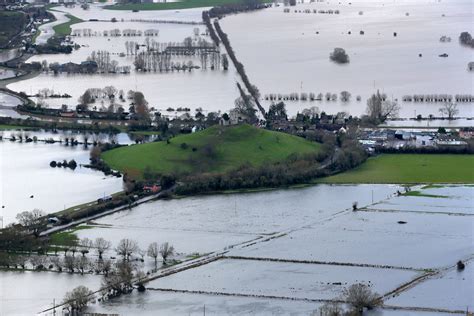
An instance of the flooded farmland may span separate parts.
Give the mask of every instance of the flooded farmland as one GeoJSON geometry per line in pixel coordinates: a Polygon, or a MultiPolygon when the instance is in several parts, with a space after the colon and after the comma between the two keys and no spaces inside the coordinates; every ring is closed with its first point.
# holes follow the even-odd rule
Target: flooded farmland
{"type": "MultiPolygon", "coordinates": [[[[373,129],[364,144],[376,144],[381,138],[416,144],[412,156],[424,155],[420,168],[441,174],[438,169],[431,169],[428,143],[445,144],[440,153],[453,160],[452,174],[464,174],[469,171],[455,167],[456,157],[472,151],[474,108],[469,96],[457,102],[455,119],[439,111],[445,101],[407,101],[407,95],[474,95],[474,74],[467,65],[474,60],[474,39],[471,47],[459,43],[460,32],[473,32],[473,0],[307,0],[292,6],[274,2],[269,8],[227,14],[218,19],[251,83],[257,87],[262,105],[268,109],[272,103],[271,94],[286,103],[287,116],[292,117],[311,107],[314,113],[349,114],[341,120],[338,117],[287,120],[286,116],[249,120],[228,110],[240,110],[256,89],[243,84],[244,78],[231,63],[228,68],[208,66],[207,56],[173,52],[173,67],[163,71],[140,65],[139,52],[148,53],[147,66],[163,47],[213,47],[213,66],[223,54],[231,55],[222,44],[216,49],[203,21],[202,10],[210,8],[183,9],[183,10],[107,10],[104,3],[77,4],[52,8],[57,21],[37,25],[42,33],[36,38],[36,44],[46,44],[54,33],[54,27],[68,21],[70,14],[84,21],[71,25],[72,35],[66,39],[76,45],[71,54],[34,54],[27,60],[49,65],[85,62],[99,51],[108,52],[116,70],[25,72],[27,80],[10,80],[19,73],[0,68],[0,115],[24,120],[4,120],[0,126],[0,315],[67,315],[65,307],[76,300],[65,300],[66,293],[85,285],[89,302],[78,309],[89,315],[330,315],[327,307],[356,308],[349,294],[356,286],[367,291],[363,314],[368,316],[471,316],[474,309],[474,184],[453,180],[453,183],[420,184],[323,184],[324,178],[300,180],[310,173],[320,177],[366,167],[365,159],[380,152],[361,146],[360,134],[352,138],[352,129],[373,129]],[[261,163],[261,170],[249,162],[236,166],[232,173],[213,175],[213,163],[221,156],[220,142],[237,143],[240,138],[252,138],[242,134],[230,137],[223,132],[227,125],[248,124],[249,132],[265,128],[267,133],[281,132],[274,137],[255,141],[255,150],[267,154],[267,147],[277,147],[282,131],[322,143],[308,158],[296,150],[274,165],[267,162],[271,153],[261,163]],[[366,114],[367,100],[377,90],[401,105],[397,118],[367,123],[347,117],[366,114]],[[106,172],[110,171],[103,153],[116,145],[137,145],[137,157],[116,156],[117,161],[138,159],[114,177],[84,165],[92,163],[106,172]],[[13,92],[23,92],[39,105],[34,110],[51,113],[34,118],[14,111],[24,101],[13,92]],[[334,48],[344,48],[348,53],[350,63],[336,64],[328,58],[334,48]],[[57,123],[73,122],[90,131],[57,130],[57,123]],[[200,168],[198,173],[180,174],[176,160],[200,168]],[[45,212],[39,219],[17,218],[18,213],[38,209],[45,212]],[[177,154],[164,161],[151,142],[177,154]],[[54,215],[55,212],[87,208],[79,217],[54,215]],[[292,100],[288,96],[315,93],[321,100],[292,100]],[[43,120],[48,130],[32,129],[27,119],[43,120]],[[168,173],[159,174],[153,168],[160,161],[171,164],[168,173]],[[88,88],[98,91],[88,103],[80,97],[88,88]],[[53,167],[55,162],[74,161],[78,167],[53,167]],[[188,184],[195,195],[176,195],[188,184]],[[300,162],[291,181],[283,178],[300,162]],[[117,134],[93,133],[92,130],[116,130],[117,134]],[[341,91],[349,91],[351,96],[341,101],[341,91]],[[70,144],[72,137],[80,143],[76,147],[70,144]],[[219,112],[216,117],[205,116],[211,112],[219,112]]],[[[0,63],[20,55],[20,49],[0,51],[0,63]]],[[[405,155],[401,148],[390,148],[390,155],[405,155]]],[[[237,148],[231,155],[245,155],[249,148],[237,148]]],[[[402,170],[407,179],[419,170],[402,170]]]]}
{"type": "MultiPolygon", "coordinates": [[[[352,94],[351,102],[331,101],[287,101],[288,111],[292,116],[306,107],[315,106],[327,113],[346,112],[353,115],[365,114],[367,98],[377,90],[386,93],[389,99],[395,99],[402,103],[400,117],[414,117],[419,114],[439,116],[439,103],[426,103],[402,102],[402,96],[420,94],[472,94],[473,78],[467,67],[473,56],[471,51],[457,42],[460,31],[471,30],[470,0],[440,1],[403,2],[395,4],[378,1],[363,1],[355,3],[319,2],[297,5],[297,12],[285,13],[282,6],[251,13],[226,17],[222,22],[223,29],[227,32],[238,57],[244,64],[252,81],[258,86],[263,99],[266,94],[284,94],[308,92],[338,94],[345,89],[352,94]],[[328,57],[334,47],[342,47],[347,49],[351,62],[341,66],[331,62],[328,57]],[[340,10],[339,15],[303,13],[307,10],[340,10]],[[451,37],[451,42],[439,42],[442,36],[451,37]],[[444,53],[449,54],[446,59],[437,56],[444,53]],[[356,96],[361,96],[361,101],[356,101],[356,96]]],[[[43,74],[38,77],[9,85],[12,90],[34,93],[46,87],[60,93],[69,93],[73,98],[66,100],[47,100],[52,107],[58,107],[63,103],[73,106],[82,92],[91,87],[103,88],[104,81],[122,90],[138,89],[143,91],[150,105],[162,111],[169,107],[183,106],[193,109],[200,107],[207,111],[229,111],[238,93],[234,83],[239,80],[232,67],[228,72],[199,70],[188,73],[137,73],[133,71],[130,75],[61,75],[43,74]],[[199,94],[206,86],[206,95],[199,94]]],[[[86,22],[73,25],[73,29],[91,28],[98,32],[114,28],[158,29],[160,33],[155,40],[161,42],[180,42],[197,27],[203,30],[203,26],[129,22],[133,19],[151,19],[151,13],[146,11],[136,13],[104,10],[94,6],[86,14],[91,17],[116,18],[120,22],[86,22]]],[[[99,37],[74,37],[73,40],[82,47],[70,55],[36,56],[30,60],[66,63],[84,61],[93,50],[108,49],[121,65],[133,64],[133,57],[119,57],[125,50],[126,37],[105,38],[99,37]]],[[[188,21],[200,21],[199,12],[194,10],[184,10],[173,13],[160,11],[152,18],[188,21]]],[[[472,103],[458,103],[460,117],[474,117],[472,103]]],[[[80,17],[85,14],[80,9],[63,9],[80,17]]],[[[136,38],[139,43],[145,38],[136,38]]]]}

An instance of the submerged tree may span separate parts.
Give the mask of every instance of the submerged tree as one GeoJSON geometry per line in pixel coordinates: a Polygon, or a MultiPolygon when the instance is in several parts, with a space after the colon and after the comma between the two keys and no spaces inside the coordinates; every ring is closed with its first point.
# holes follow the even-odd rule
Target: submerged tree
{"type": "Polygon", "coordinates": [[[111,245],[111,243],[103,238],[101,237],[99,237],[95,239],[94,244],[95,249],[99,257],[99,259],[103,259],[102,258],[103,253],[109,249],[111,245]]]}
{"type": "Polygon", "coordinates": [[[69,311],[73,313],[80,312],[85,309],[90,302],[94,301],[94,297],[93,292],[88,289],[87,287],[83,286],[78,286],[71,291],[66,293],[63,302],[69,311]]]}
{"type": "Polygon", "coordinates": [[[160,254],[160,250],[158,244],[155,242],[154,242],[150,244],[147,251],[147,255],[152,258],[153,258],[155,263],[155,268],[157,264],[157,259],[160,254]]]}
{"type": "Polygon", "coordinates": [[[349,63],[349,57],[346,52],[343,48],[335,48],[333,52],[330,55],[330,59],[335,62],[340,64],[349,63]]]}
{"type": "Polygon", "coordinates": [[[174,253],[174,247],[167,242],[166,242],[160,246],[160,248],[159,252],[163,260],[163,263],[166,264],[166,261],[168,257],[173,255],[174,253]]]}

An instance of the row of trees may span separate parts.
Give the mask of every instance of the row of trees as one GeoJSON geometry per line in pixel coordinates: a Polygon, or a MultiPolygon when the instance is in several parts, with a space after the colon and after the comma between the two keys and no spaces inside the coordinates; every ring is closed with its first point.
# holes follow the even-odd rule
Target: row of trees
{"type": "MultiPolygon", "coordinates": [[[[214,24],[215,29],[227,51],[230,59],[231,59],[245,86],[249,93],[252,97],[258,109],[261,113],[263,117],[266,117],[266,113],[264,108],[261,105],[259,101],[260,97],[260,94],[256,86],[251,84],[249,79],[245,71],[243,64],[238,61],[229,40],[227,35],[221,28],[219,22],[215,19],[214,24]]],[[[254,5],[249,5],[252,7],[254,5]]]]}

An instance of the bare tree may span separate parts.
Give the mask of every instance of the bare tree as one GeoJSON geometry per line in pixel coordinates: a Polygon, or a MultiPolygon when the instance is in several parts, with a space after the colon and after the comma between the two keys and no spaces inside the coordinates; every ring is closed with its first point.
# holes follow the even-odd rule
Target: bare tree
{"type": "Polygon", "coordinates": [[[80,270],[81,274],[84,274],[84,271],[88,269],[90,267],[90,263],[87,257],[83,256],[79,258],[78,258],[76,262],[77,268],[80,270]]]}
{"type": "Polygon", "coordinates": [[[318,116],[320,112],[319,108],[315,106],[312,106],[312,107],[304,109],[303,109],[301,113],[305,116],[307,116],[312,119],[318,117],[318,116]]]}
{"type": "Polygon", "coordinates": [[[456,103],[448,102],[447,101],[439,110],[439,111],[442,115],[446,115],[450,121],[451,120],[459,113],[459,111],[456,103]]]}
{"type": "Polygon", "coordinates": [[[166,264],[166,261],[168,257],[173,255],[174,253],[174,247],[168,244],[170,243],[166,242],[160,246],[160,248],[159,252],[162,257],[163,261],[163,264],[166,264]]]}
{"type": "Polygon", "coordinates": [[[84,257],[87,253],[89,253],[89,249],[93,246],[93,241],[88,238],[84,238],[79,241],[79,243],[80,251],[84,257]]]}
{"type": "Polygon", "coordinates": [[[150,257],[154,259],[155,263],[155,268],[157,264],[157,259],[160,254],[159,249],[158,243],[154,242],[150,244],[147,251],[147,255],[150,257]]]}
{"type": "Polygon", "coordinates": [[[362,313],[364,308],[371,309],[382,304],[377,293],[371,291],[371,289],[365,284],[358,283],[352,285],[348,288],[344,290],[343,294],[346,301],[349,305],[351,305],[356,312],[362,313]]]}
{"type": "Polygon", "coordinates": [[[108,250],[111,246],[111,243],[103,238],[101,237],[95,239],[94,246],[99,257],[99,259],[102,259],[102,256],[104,252],[108,250]]]}
{"type": "Polygon", "coordinates": [[[27,211],[17,214],[16,218],[20,224],[22,226],[26,228],[30,231],[37,235],[41,222],[41,218],[45,216],[46,215],[42,210],[38,209],[35,209],[29,212],[27,211]]]}
{"type": "Polygon", "coordinates": [[[120,240],[119,244],[117,245],[116,250],[117,254],[122,256],[124,260],[128,260],[132,254],[138,250],[138,247],[136,242],[130,239],[124,239],[120,240]]]}
{"type": "Polygon", "coordinates": [[[76,258],[72,256],[65,256],[64,259],[64,265],[67,270],[72,273],[75,271],[76,265],[76,258]]]}
{"type": "Polygon", "coordinates": [[[79,312],[85,309],[90,302],[94,301],[95,298],[92,291],[90,291],[87,287],[83,286],[78,286],[71,291],[66,293],[63,302],[67,308],[71,312],[79,312]]]}

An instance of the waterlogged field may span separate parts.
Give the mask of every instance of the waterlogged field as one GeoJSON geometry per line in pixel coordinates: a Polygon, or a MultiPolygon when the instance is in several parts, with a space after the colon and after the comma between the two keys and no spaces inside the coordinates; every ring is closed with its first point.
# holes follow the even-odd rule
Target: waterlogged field
{"type": "MultiPolygon", "coordinates": [[[[146,73],[134,71],[134,56],[129,55],[120,58],[121,53],[126,54],[125,42],[134,41],[141,45],[145,43],[145,36],[137,37],[113,37],[95,36],[87,37],[82,36],[71,38],[81,47],[70,54],[46,55],[35,55],[29,61],[46,61],[50,64],[54,62],[63,63],[71,62],[78,63],[87,60],[93,51],[105,50],[111,53],[111,59],[117,61],[120,66],[132,66],[131,74],[96,74],[92,75],[78,74],[60,74],[55,76],[51,73],[44,73],[34,78],[7,85],[12,90],[35,94],[42,89],[51,89],[56,93],[72,95],[72,98],[44,99],[51,108],[60,108],[62,104],[66,104],[73,109],[78,103],[78,98],[89,88],[103,88],[111,85],[125,92],[132,90],[138,90],[143,92],[150,106],[165,113],[172,114],[181,114],[174,112],[166,112],[167,108],[187,107],[191,109],[202,108],[206,111],[226,111],[233,107],[233,102],[239,95],[235,83],[239,78],[231,64],[229,71],[196,69],[190,72],[186,71],[162,73],[156,72],[146,73]]],[[[101,35],[104,30],[109,31],[113,29],[133,29],[143,31],[150,29],[159,30],[159,35],[150,37],[150,40],[162,43],[174,42],[179,44],[188,36],[194,37],[194,29],[199,28],[199,38],[212,42],[210,37],[205,35],[205,26],[199,25],[160,23],[149,22],[155,20],[190,22],[201,22],[201,10],[186,10],[178,12],[160,11],[138,12],[105,10],[98,6],[92,5],[90,10],[85,11],[79,8],[55,8],[78,17],[86,22],[71,25],[73,30],[91,29],[101,35]],[[111,18],[117,18],[117,23],[110,22],[111,18]],[[89,21],[89,19],[99,19],[99,21],[89,21]],[[146,20],[139,22],[135,20],[146,20]]],[[[45,37],[52,32],[50,24],[45,24],[45,37]]],[[[200,66],[199,56],[192,59],[194,64],[200,66]]],[[[64,21],[64,14],[55,12],[60,20],[64,21]]],[[[179,62],[191,60],[188,58],[175,58],[179,62]]],[[[221,48],[222,53],[226,52],[221,48]]]]}
{"type": "MultiPolygon", "coordinates": [[[[368,314],[374,316],[399,316],[406,315],[445,316],[435,310],[458,311],[469,306],[473,293],[471,272],[474,249],[471,214],[459,212],[457,208],[472,208],[472,188],[468,186],[414,186],[411,192],[421,192],[410,196],[398,196],[394,193],[401,187],[386,185],[319,185],[307,188],[232,195],[203,196],[147,203],[127,211],[118,212],[88,224],[88,228],[73,232],[80,238],[102,237],[113,242],[114,247],[121,238],[135,239],[143,250],[151,242],[171,242],[179,254],[177,258],[184,259],[191,254],[224,253],[221,259],[148,282],[146,293],[135,293],[90,306],[88,312],[151,315],[201,315],[205,304],[206,314],[212,315],[233,314],[254,314],[263,315],[284,314],[307,315],[321,306],[320,300],[337,299],[349,285],[360,282],[367,284],[381,295],[390,293],[384,302],[391,309],[378,309],[368,314]],[[427,212],[425,208],[433,208],[438,205],[447,209],[441,214],[427,212]],[[466,271],[456,271],[454,265],[460,259],[466,263],[466,271]],[[359,211],[353,212],[350,207],[353,201],[359,201],[359,211]],[[419,307],[427,308],[430,312],[423,313],[412,310],[419,307]],[[382,205],[393,205],[392,210],[381,209],[382,205]]],[[[38,302],[37,309],[49,307],[48,302],[38,302]]],[[[145,271],[150,269],[150,259],[145,259],[145,271]]],[[[9,286],[11,279],[4,278],[4,288],[9,286]]],[[[91,284],[91,289],[98,289],[98,285],[91,284]]],[[[106,256],[113,256],[115,252],[111,251],[106,256]]]]}
{"type": "Polygon", "coordinates": [[[377,185],[339,186],[319,185],[310,188],[272,191],[255,193],[192,197],[166,201],[159,201],[143,204],[129,211],[119,212],[94,221],[97,226],[90,229],[76,231],[78,238],[89,238],[102,237],[116,244],[122,238],[130,238],[136,240],[141,248],[146,249],[151,242],[171,242],[179,253],[191,254],[197,252],[202,254],[270,235],[279,232],[294,229],[350,208],[353,201],[357,199],[364,204],[369,204],[373,194],[375,200],[385,199],[396,191],[398,187],[394,186],[377,185]]]}
{"type": "MultiPolygon", "coordinates": [[[[231,220],[228,224],[240,229],[239,223],[259,223],[245,211],[255,214],[260,208],[256,200],[269,205],[268,209],[278,214],[280,209],[292,210],[292,215],[272,219],[279,222],[274,231],[282,232],[271,236],[262,234],[262,239],[228,249],[223,259],[150,282],[141,306],[137,296],[112,302],[93,308],[94,311],[140,311],[146,314],[154,307],[160,311],[172,311],[178,314],[202,313],[203,303],[210,314],[256,311],[260,314],[291,313],[306,315],[308,309],[318,310],[317,300],[338,298],[347,286],[359,282],[367,284],[381,295],[394,292],[384,302],[396,310],[379,309],[369,315],[444,315],[435,310],[458,311],[470,306],[470,298],[474,295],[470,273],[474,251],[472,226],[474,222],[471,214],[460,214],[458,208],[473,208],[472,188],[468,186],[415,186],[412,191],[421,193],[410,196],[393,196],[386,198],[376,195],[375,204],[365,198],[360,205],[369,205],[356,212],[338,206],[339,200],[328,193],[332,191],[348,202],[356,197],[370,197],[370,190],[378,193],[383,186],[319,186],[307,189],[258,193],[245,196],[250,206],[237,210],[246,218],[231,220]],[[434,311],[430,313],[399,311],[399,307],[410,308],[424,307],[434,311]],[[466,271],[459,272],[453,267],[458,259],[466,261],[466,271]],[[426,209],[438,206],[446,209],[444,214],[427,213],[426,209]],[[310,203],[322,211],[309,214],[310,207],[310,203]],[[383,205],[394,205],[392,210],[378,209],[383,205]],[[267,195],[275,204],[270,204],[261,198],[267,195]],[[289,299],[290,304],[282,306],[277,303],[289,299]],[[403,208],[398,209],[399,205],[410,206],[410,213],[403,208]],[[395,289],[413,283],[407,290],[395,289]],[[289,194],[301,195],[297,200],[289,194]],[[245,306],[240,305],[242,301],[249,301],[245,306]],[[336,200],[334,207],[328,205],[336,200]],[[159,301],[164,305],[157,307],[159,301]]],[[[134,219],[130,213],[122,218],[116,218],[115,224],[138,221],[140,214],[134,219]]],[[[190,203],[197,209],[206,209],[197,200],[190,203]]],[[[168,201],[180,204],[191,199],[168,201]]],[[[218,221],[212,221],[212,227],[221,227],[218,221]]],[[[202,218],[202,214],[193,212],[195,218],[202,218]]],[[[211,213],[213,219],[219,219],[219,214],[211,213]]],[[[223,211],[222,217],[233,218],[223,211]]],[[[210,197],[214,202],[222,197],[210,197]]],[[[244,226],[254,231],[256,227],[244,226]]],[[[191,221],[184,221],[185,228],[191,221]]],[[[152,223],[149,216],[145,221],[152,223]]],[[[106,223],[114,225],[110,219],[106,223]]]]}
{"type": "MultiPolygon", "coordinates": [[[[53,307],[53,301],[58,305],[62,301],[65,292],[70,291],[76,287],[82,285],[92,288],[99,288],[100,284],[100,280],[97,276],[50,272],[34,272],[30,271],[24,272],[0,271],[0,315],[35,315],[43,310],[53,307]]],[[[61,308],[57,308],[56,313],[61,315],[61,308]]],[[[53,315],[52,312],[48,315],[53,315]]]]}
{"type": "Polygon", "coordinates": [[[378,293],[383,294],[399,286],[420,274],[413,271],[394,270],[388,271],[382,269],[355,267],[345,267],[326,265],[307,264],[223,259],[195,269],[185,271],[166,278],[149,282],[147,286],[151,289],[172,289],[188,291],[201,291],[217,293],[274,296],[284,298],[293,298],[314,300],[319,299],[334,299],[340,297],[348,286],[357,282],[366,284],[378,293]]]}
{"type": "MultiPolygon", "coordinates": [[[[411,1],[393,2],[373,0],[354,3],[341,3],[335,1],[300,4],[285,14],[283,5],[255,12],[229,16],[221,20],[222,28],[228,35],[239,60],[243,63],[251,81],[259,88],[262,96],[272,93],[288,94],[293,92],[336,93],[346,90],[353,94],[350,102],[330,101],[298,102],[286,101],[288,112],[293,115],[310,106],[316,106],[327,113],[347,112],[353,115],[362,115],[365,111],[367,98],[377,90],[385,92],[390,99],[397,99],[402,105],[400,117],[413,117],[418,114],[439,116],[440,103],[403,103],[402,96],[412,94],[472,94],[472,74],[467,69],[468,62],[472,61],[471,49],[459,45],[457,38],[462,31],[472,31],[470,0],[415,2],[411,1]],[[329,61],[329,53],[336,47],[344,47],[349,54],[351,62],[346,65],[338,65],[329,61]],[[306,10],[339,10],[340,14],[302,13],[306,10]],[[451,42],[440,42],[441,35],[451,37],[451,42]],[[437,56],[444,53],[448,54],[447,59],[437,56]],[[362,101],[355,101],[359,94],[362,101]]],[[[228,111],[239,94],[235,86],[239,78],[232,66],[228,71],[196,70],[192,72],[156,73],[137,73],[133,71],[130,75],[59,75],[43,74],[38,77],[8,85],[12,90],[33,93],[45,88],[72,95],[71,99],[47,99],[51,107],[59,107],[64,103],[72,107],[76,105],[78,97],[88,88],[103,88],[106,83],[123,90],[138,89],[144,93],[151,106],[164,112],[169,107],[202,108],[207,111],[228,111]]],[[[201,9],[150,11],[135,12],[103,9],[102,5],[92,5],[88,11],[80,8],[55,8],[87,21],[72,26],[72,30],[89,28],[99,32],[112,29],[160,29],[160,35],[153,39],[160,42],[180,42],[197,27],[203,32],[205,26],[138,22],[133,20],[201,21],[201,9]],[[91,23],[88,19],[100,19],[91,23]],[[114,17],[118,22],[109,22],[114,17]]],[[[124,42],[130,39],[142,44],[145,38],[107,37],[74,37],[81,48],[69,55],[51,55],[35,56],[31,60],[63,63],[84,61],[93,50],[109,50],[120,65],[132,65],[133,57],[119,57],[119,53],[125,52],[124,42]]],[[[459,117],[474,117],[474,112],[470,103],[458,103],[459,117]]],[[[447,121],[441,121],[440,125],[454,125],[447,121]]],[[[464,121],[463,125],[472,126],[472,121],[464,121]]],[[[270,101],[262,101],[268,106],[270,101]]]]}
{"type": "Polygon", "coordinates": [[[453,268],[443,272],[429,279],[422,284],[413,288],[402,294],[387,301],[387,304],[402,306],[417,306],[435,308],[441,308],[464,311],[467,309],[471,311],[474,309],[474,302],[473,298],[474,290],[474,261],[470,260],[464,271],[460,272],[453,268]]]}

